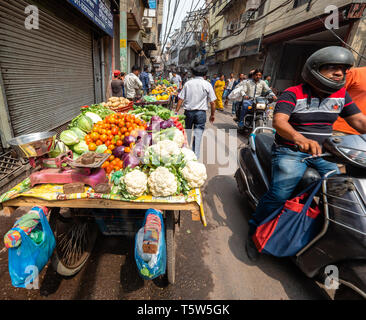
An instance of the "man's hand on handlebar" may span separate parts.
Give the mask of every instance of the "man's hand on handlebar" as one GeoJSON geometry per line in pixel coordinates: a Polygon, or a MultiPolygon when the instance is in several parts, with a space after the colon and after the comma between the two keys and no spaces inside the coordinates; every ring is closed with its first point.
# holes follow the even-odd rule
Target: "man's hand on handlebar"
{"type": "Polygon", "coordinates": [[[318,142],[304,137],[299,137],[294,140],[295,144],[299,146],[301,152],[303,152],[311,154],[313,156],[318,156],[322,154],[322,149],[318,142]]]}

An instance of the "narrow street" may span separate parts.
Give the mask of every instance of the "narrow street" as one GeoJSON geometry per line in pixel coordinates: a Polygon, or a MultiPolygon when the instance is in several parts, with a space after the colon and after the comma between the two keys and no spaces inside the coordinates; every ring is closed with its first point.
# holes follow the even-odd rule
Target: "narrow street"
{"type": "MultiPolygon", "coordinates": [[[[49,264],[40,275],[39,290],[16,289],[11,284],[8,268],[7,252],[0,249],[0,300],[29,299],[33,300],[48,299],[54,300],[97,299],[119,300],[140,299],[178,299],[194,300],[198,299],[269,300],[319,300],[327,297],[315,282],[302,274],[290,260],[263,256],[255,265],[247,259],[244,247],[250,210],[245,199],[239,194],[233,174],[227,175],[219,175],[218,165],[208,164],[208,179],[203,190],[202,189],[208,226],[204,228],[201,223],[192,221],[189,213],[182,211],[182,219],[180,227],[177,231],[177,242],[176,260],[177,266],[176,285],[167,287],[161,280],[145,281],[139,276],[134,258],[134,239],[122,237],[107,237],[100,235],[91,257],[82,271],[72,278],[63,278],[56,274],[49,264]]],[[[215,124],[207,129],[224,129],[227,136],[230,129],[236,129],[230,112],[217,112],[215,124]]],[[[16,216],[10,218],[0,217],[0,234],[5,234],[17,217],[25,213],[27,208],[17,209],[16,216]]],[[[245,138],[239,135],[237,147],[245,144],[245,138]]]]}

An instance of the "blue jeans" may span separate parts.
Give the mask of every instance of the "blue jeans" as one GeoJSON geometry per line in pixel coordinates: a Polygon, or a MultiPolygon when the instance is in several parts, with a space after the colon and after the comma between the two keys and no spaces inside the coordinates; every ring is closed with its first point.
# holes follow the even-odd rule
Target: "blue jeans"
{"type": "Polygon", "coordinates": [[[273,145],[272,150],[272,178],[269,189],[265,195],[261,198],[254,214],[252,218],[249,222],[249,235],[252,236],[255,232],[257,227],[274,211],[283,205],[288,200],[289,200],[308,167],[311,167],[317,170],[322,177],[330,171],[336,170],[336,174],[340,172],[336,164],[327,161],[321,158],[308,159],[303,162],[301,160],[312,155],[305,153],[292,151],[290,148],[273,145]]]}
{"type": "Polygon", "coordinates": [[[239,106],[240,106],[241,102],[237,101],[233,101],[232,106],[232,114],[236,114],[236,111],[239,106]]]}
{"type": "Polygon", "coordinates": [[[241,107],[240,117],[239,122],[239,126],[243,126],[244,124],[244,119],[248,111],[248,107],[252,105],[253,102],[250,100],[244,100],[241,107]]]}
{"type": "Polygon", "coordinates": [[[184,113],[186,117],[185,121],[187,132],[188,143],[190,144],[192,136],[192,132],[194,129],[194,137],[192,147],[193,151],[199,160],[200,154],[200,149],[202,137],[205,128],[206,120],[206,111],[196,110],[191,111],[187,110],[184,113]]]}
{"type": "Polygon", "coordinates": [[[223,95],[223,99],[226,99],[231,92],[233,90],[227,89],[225,89],[223,95]]]}

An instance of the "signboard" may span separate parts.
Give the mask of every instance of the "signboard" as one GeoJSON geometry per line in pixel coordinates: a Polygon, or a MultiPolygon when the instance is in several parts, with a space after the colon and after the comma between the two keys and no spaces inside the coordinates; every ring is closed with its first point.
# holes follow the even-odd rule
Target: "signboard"
{"type": "Polygon", "coordinates": [[[257,38],[255,39],[250,41],[241,46],[241,49],[240,56],[245,56],[254,55],[258,53],[259,53],[261,44],[261,38],[257,38]]]}
{"type": "Polygon", "coordinates": [[[241,46],[237,46],[235,47],[234,47],[228,50],[228,58],[229,60],[234,59],[240,56],[241,50],[241,46]]]}
{"type": "Polygon", "coordinates": [[[223,51],[222,51],[216,54],[216,62],[222,62],[226,61],[227,55],[227,51],[225,50],[223,51]]]}
{"type": "Polygon", "coordinates": [[[152,9],[156,9],[156,0],[149,0],[149,8],[152,9]]]}
{"type": "Polygon", "coordinates": [[[113,37],[113,16],[110,8],[108,8],[106,4],[101,0],[66,0],[82,13],[89,19],[110,36],[113,37]]]}

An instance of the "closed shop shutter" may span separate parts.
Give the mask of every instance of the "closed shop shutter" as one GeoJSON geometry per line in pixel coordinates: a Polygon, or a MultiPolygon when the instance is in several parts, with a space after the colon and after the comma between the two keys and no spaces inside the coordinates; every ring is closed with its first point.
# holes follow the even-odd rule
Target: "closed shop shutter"
{"type": "Polygon", "coordinates": [[[34,132],[51,130],[64,124],[79,114],[80,106],[94,103],[95,99],[94,81],[92,32],[90,26],[81,19],[76,19],[72,8],[65,5],[66,1],[61,3],[55,0],[39,1],[43,4],[39,6],[39,30],[26,30],[24,23],[27,16],[24,12],[26,7],[37,2],[26,0],[8,0],[0,2],[0,64],[11,121],[15,136],[34,132]],[[79,21],[75,25],[71,21],[79,21]]]}

